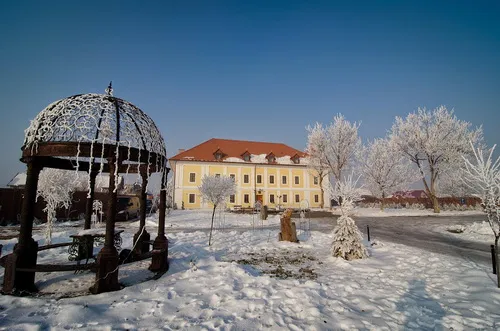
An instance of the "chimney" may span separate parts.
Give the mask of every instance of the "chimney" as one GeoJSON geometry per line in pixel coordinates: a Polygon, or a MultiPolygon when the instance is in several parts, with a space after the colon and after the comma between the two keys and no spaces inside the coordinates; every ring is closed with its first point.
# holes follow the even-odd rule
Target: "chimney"
{"type": "Polygon", "coordinates": [[[178,149],[178,154],[179,154],[185,151],[185,149],[178,149]]]}

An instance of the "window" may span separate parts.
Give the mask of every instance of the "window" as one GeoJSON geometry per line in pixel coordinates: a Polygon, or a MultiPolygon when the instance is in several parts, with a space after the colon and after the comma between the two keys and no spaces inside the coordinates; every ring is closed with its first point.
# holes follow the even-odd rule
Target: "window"
{"type": "Polygon", "coordinates": [[[235,203],[235,195],[233,194],[231,195],[230,195],[229,199],[230,203],[235,203]]]}
{"type": "Polygon", "coordinates": [[[319,183],[319,179],[316,175],[313,180],[314,180],[314,185],[318,185],[319,183]]]}
{"type": "Polygon", "coordinates": [[[260,184],[262,183],[262,175],[257,175],[256,180],[257,183],[260,184]]]}
{"type": "Polygon", "coordinates": [[[194,173],[190,173],[190,175],[189,182],[194,183],[196,180],[196,174],[194,173]]]}
{"type": "Polygon", "coordinates": [[[300,162],[300,157],[297,155],[296,155],[290,160],[292,160],[294,164],[299,164],[300,162]]]}
{"type": "Polygon", "coordinates": [[[215,174],[216,179],[217,178],[220,178],[220,174],[215,174]]]}
{"type": "Polygon", "coordinates": [[[249,203],[249,195],[248,194],[244,194],[244,203],[249,203]]]}
{"type": "Polygon", "coordinates": [[[299,176],[295,176],[294,180],[296,185],[298,185],[300,182],[300,177],[299,176]]]}
{"type": "Polygon", "coordinates": [[[230,178],[234,181],[235,181],[235,174],[230,174],[230,178]]]}
{"type": "Polygon", "coordinates": [[[221,160],[223,155],[221,154],[223,153],[219,153],[219,152],[215,154],[215,159],[217,160],[221,160]]]}
{"type": "Polygon", "coordinates": [[[190,204],[194,204],[195,202],[195,194],[189,194],[189,202],[190,204]]]}
{"type": "Polygon", "coordinates": [[[268,163],[274,163],[276,160],[277,159],[273,156],[270,156],[268,159],[268,163]]]}
{"type": "Polygon", "coordinates": [[[314,195],[314,199],[315,203],[318,203],[319,201],[319,196],[318,195],[314,195]]]}
{"type": "Polygon", "coordinates": [[[274,184],[274,175],[270,175],[269,178],[269,182],[270,184],[274,184]]]}
{"type": "Polygon", "coordinates": [[[244,176],[244,183],[248,184],[249,182],[249,176],[250,175],[246,174],[244,176]]]}
{"type": "Polygon", "coordinates": [[[269,199],[270,203],[274,204],[275,203],[274,194],[270,194],[269,199]]]}
{"type": "Polygon", "coordinates": [[[283,199],[283,203],[287,203],[287,194],[283,194],[282,199],[283,199]]]}
{"type": "Polygon", "coordinates": [[[300,196],[301,195],[297,194],[295,196],[295,202],[298,203],[300,202],[300,196]]]}
{"type": "Polygon", "coordinates": [[[250,158],[250,154],[245,154],[243,157],[244,161],[249,162],[251,157],[250,158]]]}
{"type": "Polygon", "coordinates": [[[287,184],[287,177],[286,176],[282,176],[282,184],[287,184]]]}

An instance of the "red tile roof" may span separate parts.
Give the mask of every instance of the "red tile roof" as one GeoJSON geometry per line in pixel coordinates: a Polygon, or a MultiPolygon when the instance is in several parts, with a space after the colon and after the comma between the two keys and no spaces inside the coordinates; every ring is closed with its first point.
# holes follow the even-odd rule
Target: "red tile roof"
{"type": "Polygon", "coordinates": [[[272,153],[278,158],[285,156],[293,157],[295,154],[302,158],[307,155],[303,152],[281,143],[261,142],[212,138],[192,148],[182,152],[168,159],[175,161],[181,160],[202,161],[213,161],[217,162],[214,155],[216,151],[222,152],[223,156],[222,160],[232,157],[243,159],[242,155],[246,152],[250,154],[259,155],[263,154],[268,155],[272,153]]]}

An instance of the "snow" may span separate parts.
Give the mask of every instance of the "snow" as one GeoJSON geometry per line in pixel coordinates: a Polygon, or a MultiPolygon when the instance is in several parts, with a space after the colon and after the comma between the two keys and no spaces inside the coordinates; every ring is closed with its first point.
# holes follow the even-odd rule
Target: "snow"
{"type": "MultiPolygon", "coordinates": [[[[251,154],[250,157],[250,163],[254,163],[263,164],[268,163],[267,157],[266,159],[267,154],[251,154]]],[[[275,161],[276,161],[277,164],[281,164],[294,165],[294,163],[291,159],[291,156],[285,156],[281,157],[276,157],[275,161]]],[[[247,162],[242,159],[243,158],[234,157],[228,157],[223,160],[225,162],[235,162],[244,163],[247,162]]],[[[306,158],[301,158],[300,164],[307,164],[307,162],[306,158]]]]}
{"type": "Polygon", "coordinates": [[[12,187],[24,186],[26,182],[26,176],[27,176],[25,172],[21,172],[23,173],[17,173],[15,177],[7,184],[7,186],[12,187]]]}
{"type": "Polygon", "coordinates": [[[437,228],[441,232],[446,233],[460,239],[484,243],[494,243],[494,235],[492,229],[490,225],[486,220],[482,222],[476,222],[469,225],[442,226],[437,228]]]}
{"type": "MultiPolygon", "coordinates": [[[[299,233],[300,244],[277,241],[278,229],[231,230],[215,232],[213,247],[208,247],[208,231],[179,231],[169,232],[168,228],[170,270],[157,280],[151,279],[153,274],[147,270],[148,261],[130,264],[120,269],[119,278],[125,288],[116,292],[74,297],[84,292],[93,282],[95,276],[92,272],[77,273],[38,273],[36,280],[41,291],[38,297],[0,296],[0,330],[78,329],[97,330],[209,329],[230,330],[332,330],[394,330],[398,329],[445,330],[500,329],[500,316],[497,309],[500,302],[500,295],[488,266],[478,265],[458,257],[446,256],[403,245],[382,242],[370,247],[365,240],[370,256],[365,259],[348,262],[330,255],[332,235],[318,232],[299,233]]],[[[209,227],[210,211],[172,211],[167,218],[167,224],[179,228],[209,227]]],[[[68,252],[63,248],[39,252],[39,262],[47,262],[56,259],[63,261],[68,252]]],[[[242,226],[251,222],[253,215],[225,214],[226,223],[242,226]]],[[[53,243],[66,241],[69,235],[79,230],[55,225],[53,243]]],[[[131,247],[133,233],[138,229],[125,223],[116,223],[125,228],[122,247],[131,247]]],[[[12,249],[15,239],[0,241],[6,254],[12,249]]],[[[276,217],[268,221],[276,225],[276,217]]],[[[156,223],[155,216],[147,220],[156,223]]],[[[41,235],[36,235],[35,240],[43,239],[41,235]]]]}

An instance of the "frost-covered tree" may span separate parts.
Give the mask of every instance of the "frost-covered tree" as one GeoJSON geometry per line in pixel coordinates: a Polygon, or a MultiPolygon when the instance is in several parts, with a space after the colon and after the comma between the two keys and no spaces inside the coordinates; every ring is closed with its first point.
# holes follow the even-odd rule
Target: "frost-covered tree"
{"type": "Polygon", "coordinates": [[[471,130],[469,122],[459,120],[453,115],[453,110],[449,111],[445,106],[441,106],[431,111],[420,107],[416,113],[411,113],[404,119],[397,116],[391,130],[391,136],[398,148],[409,160],[415,164],[422,178],[426,194],[432,202],[435,214],[440,212],[436,192],[438,180],[442,174],[448,169],[450,164],[462,162],[462,156],[472,153],[469,141],[475,143],[480,141],[482,137],[482,128],[471,130]]]}
{"type": "Polygon", "coordinates": [[[203,200],[212,204],[213,208],[211,223],[210,233],[209,238],[209,246],[211,245],[211,241],[214,222],[214,217],[217,206],[225,201],[230,195],[235,194],[236,189],[236,185],[233,179],[227,176],[205,175],[202,179],[201,185],[199,187],[200,192],[203,200]]]}
{"type": "Polygon", "coordinates": [[[449,165],[446,170],[442,172],[437,185],[436,191],[439,196],[465,197],[474,195],[475,192],[464,182],[463,178],[466,176],[464,166],[463,168],[463,163],[455,163],[449,165]]]}
{"type": "Polygon", "coordinates": [[[318,122],[314,127],[307,126],[308,133],[308,140],[306,150],[308,154],[307,161],[308,159],[308,167],[313,176],[317,176],[319,181],[318,183],[320,187],[320,207],[323,208],[324,206],[324,194],[323,181],[327,176],[329,172],[329,168],[325,157],[323,157],[327,142],[326,137],[324,130],[318,122]]]}
{"type": "Polygon", "coordinates": [[[364,180],[364,186],[375,196],[381,199],[381,210],[384,210],[384,200],[387,196],[396,191],[405,191],[409,185],[420,179],[413,168],[411,162],[403,155],[399,151],[393,140],[387,139],[375,139],[362,148],[358,156],[359,168],[361,175],[364,180]]]}
{"type": "Polygon", "coordinates": [[[56,215],[56,209],[63,207],[68,209],[72,202],[72,197],[75,187],[75,179],[74,172],[70,171],[48,168],[42,170],[40,174],[37,189],[37,198],[41,196],[46,203],[46,206],[43,211],[47,214],[46,232],[45,235],[47,244],[51,244],[53,221],[56,215]]]}
{"type": "Polygon", "coordinates": [[[335,183],[335,186],[330,187],[332,197],[339,203],[341,210],[341,214],[333,231],[332,255],[335,257],[340,257],[347,260],[360,259],[366,257],[367,253],[362,241],[363,237],[355,223],[352,214],[355,202],[361,200],[361,189],[356,186],[359,179],[354,180],[352,174],[335,183]]]}
{"type": "Polygon", "coordinates": [[[347,121],[342,114],[338,114],[334,118],[332,123],[325,127],[321,124],[317,123],[314,127],[307,127],[308,133],[308,138],[307,151],[311,158],[318,160],[317,163],[328,168],[329,172],[334,178],[336,183],[342,179],[342,172],[350,166],[354,158],[355,153],[361,147],[361,141],[358,135],[359,124],[347,121]]]}
{"type": "Polygon", "coordinates": [[[464,180],[471,189],[475,191],[480,198],[489,223],[494,234],[495,238],[495,249],[496,259],[497,281],[498,286],[500,289],[500,264],[498,243],[500,238],[500,156],[494,161],[493,155],[496,144],[490,150],[485,160],[484,152],[481,148],[473,149],[475,161],[472,162],[464,157],[465,164],[464,169],[464,180]]]}

